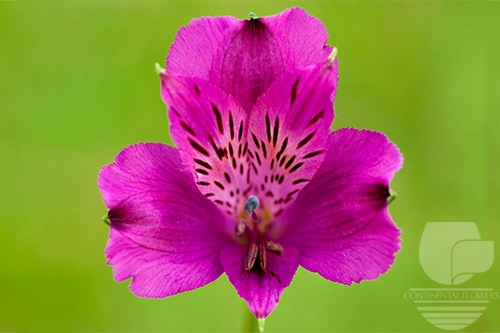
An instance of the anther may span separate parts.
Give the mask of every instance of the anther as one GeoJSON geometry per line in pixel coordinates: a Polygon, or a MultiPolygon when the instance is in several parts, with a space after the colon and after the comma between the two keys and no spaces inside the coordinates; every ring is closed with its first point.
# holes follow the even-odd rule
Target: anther
{"type": "Polygon", "coordinates": [[[267,272],[267,255],[265,246],[263,244],[259,244],[259,261],[261,269],[265,272],[267,272]]]}
{"type": "Polygon", "coordinates": [[[266,247],[269,251],[274,253],[280,255],[284,252],[284,250],[281,244],[277,242],[273,241],[268,241],[266,245],[266,247]]]}
{"type": "Polygon", "coordinates": [[[247,199],[245,203],[245,210],[247,214],[252,215],[252,212],[259,207],[259,200],[256,196],[252,195],[250,195],[247,199]]]}
{"type": "Polygon", "coordinates": [[[236,221],[235,228],[235,233],[237,237],[241,237],[244,233],[246,225],[245,220],[241,219],[237,219],[236,221]]]}
{"type": "Polygon", "coordinates": [[[245,270],[250,271],[253,267],[257,258],[258,253],[259,251],[259,247],[254,243],[253,242],[250,246],[245,259],[245,270]]]}

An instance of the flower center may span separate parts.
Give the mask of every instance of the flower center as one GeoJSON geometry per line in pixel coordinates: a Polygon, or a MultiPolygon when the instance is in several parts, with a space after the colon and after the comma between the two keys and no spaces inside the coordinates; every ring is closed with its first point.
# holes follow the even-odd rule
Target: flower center
{"type": "Polygon", "coordinates": [[[278,255],[282,254],[284,250],[281,244],[275,241],[272,236],[267,230],[269,226],[269,222],[262,219],[255,211],[259,206],[259,200],[255,195],[250,195],[245,202],[245,211],[248,215],[247,219],[239,218],[236,220],[235,231],[235,235],[239,238],[245,239],[249,241],[249,248],[244,263],[244,269],[248,271],[258,271],[267,272],[267,253],[268,251],[278,255]]]}

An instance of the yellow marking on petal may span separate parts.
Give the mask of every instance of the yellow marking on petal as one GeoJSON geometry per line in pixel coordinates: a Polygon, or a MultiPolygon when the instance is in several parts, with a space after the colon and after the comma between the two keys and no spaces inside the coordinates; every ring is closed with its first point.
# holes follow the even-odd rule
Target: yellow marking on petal
{"type": "Polygon", "coordinates": [[[270,221],[272,217],[272,213],[271,211],[266,209],[267,210],[263,210],[263,220],[266,221],[270,221]]]}

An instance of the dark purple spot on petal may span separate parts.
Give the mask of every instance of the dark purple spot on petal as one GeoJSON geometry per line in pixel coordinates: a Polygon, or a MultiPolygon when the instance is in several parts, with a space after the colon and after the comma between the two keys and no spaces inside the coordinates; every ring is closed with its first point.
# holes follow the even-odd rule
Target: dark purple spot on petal
{"type": "Polygon", "coordinates": [[[208,157],[210,156],[207,150],[200,145],[200,144],[195,141],[191,139],[189,139],[189,142],[193,148],[202,154],[208,157]]]}
{"type": "Polygon", "coordinates": [[[231,157],[234,157],[234,153],[233,148],[231,143],[229,143],[229,153],[231,157]]]}
{"type": "Polygon", "coordinates": [[[284,175],[283,175],[279,178],[278,183],[281,184],[282,184],[284,180],[284,175]]]}
{"type": "Polygon", "coordinates": [[[224,186],[219,182],[218,181],[214,181],[214,184],[223,190],[224,190],[224,186]]]}
{"type": "Polygon", "coordinates": [[[196,172],[204,175],[208,175],[209,174],[206,170],[202,169],[195,169],[196,172]]]}
{"type": "Polygon", "coordinates": [[[226,172],[225,171],[224,175],[228,183],[231,183],[231,179],[228,173],[226,172]]]}
{"type": "Polygon", "coordinates": [[[258,150],[260,147],[260,145],[258,140],[254,134],[255,133],[252,133],[252,137],[257,148],[258,150]]]}
{"type": "Polygon", "coordinates": [[[271,128],[270,123],[269,114],[266,114],[266,127],[267,137],[269,144],[271,141],[271,128]]]}
{"type": "Polygon", "coordinates": [[[242,163],[240,166],[240,173],[242,176],[244,172],[243,165],[242,163]]]}
{"type": "Polygon", "coordinates": [[[193,84],[194,89],[197,96],[200,96],[200,92],[199,87],[195,84],[193,84]]]}
{"type": "Polygon", "coordinates": [[[264,158],[267,158],[267,155],[266,146],[264,142],[265,141],[261,141],[262,146],[262,150],[264,158]]]}
{"type": "Polygon", "coordinates": [[[245,155],[247,150],[248,144],[248,142],[246,143],[245,144],[242,155],[243,157],[245,155]]]}
{"type": "Polygon", "coordinates": [[[294,198],[289,197],[285,199],[284,202],[285,203],[287,203],[293,199],[294,198]]]}
{"type": "Polygon", "coordinates": [[[253,168],[256,175],[258,175],[258,170],[253,162],[252,164],[251,162],[251,165],[253,168]]]}
{"type": "Polygon", "coordinates": [[[260,167],[261,163],[260,157],[258,153],[258,152],[255,152],[255,154],[257,161],[260,167]]]}
{"type": "Polygon", "coordinates": [[[290,173],[292,173],[299,169],[304,163],[303,162],[299,162],[290,169],[290,173]]]}
{"type": "Polygon", "coordinates": [[[295,180],[292,184],[296,185],[297,184],[304,183],[302,182],[307,182],[310,180],[308,179],[299,179],[295,180]]]}
{"type": "Polygon", "coordinates": [[[231,140],[234,139],[234,126],[232,114],[230,111],[229,116],[229,120],[230,134],[231,140]]]}
{"type": "Polygon", "coordinates": [[[272,159],[271,162],[270,166],[270,170],[273,170],[274,165],[274,161],[276,160],[272,159]]]}
{"type": "Polygon", "coordinates": [[[215,200],[214,202],[220,205],[224,205],[224,202],[220,200],[215,200]]]}
{"type": "MultiPolygon", "coordinates": [[[[276,278],[276,279],[278,282],[278,284],[281,284],[281,279],[280,281],[279,275],[272,271],[270,271],[271,276],[275,278],[276,278]]],[[[277,213],[276,216],[278,215],[277,213]]]]}
{"type": "Polygon", "coordinates": [[[300,75],[294,83],[292,87],[291,94],[291,100],[290,104],[293,104],[296,99],[297,95],[297,87],[300,80],[300,75]]]}
{"type": "Polygon", "coordinates": [[[200,165],[210,170],[212,170],[212,166],[208,163],[202,160],[198,159],[194,159],[195,162],[200,165]]]}
{"type": "Polygon", "coordinates": [[[212,137],[209,135],[208,137],[210,142],[211,142],[213,148],[217,155],[221,161],[224,155],[223,150],[218,148],[218,147],[215,143],[212,137]]]}
{"type": "Polygon", "coordinates": [[[286,159],[286,156],[283,156],[279,164],[280,167],[283,165],[286,159]]]}
{"type": "Polygon", "coordinates": [[[232,158],[232,162],[233,168],[234,169],[236,170],[237,166],[237,163],[235,158],[232,158]]]}
{"type": "Polygon", "coordinates": [[[316,152],[309,153],[303,156],[304,159],[312,158],[313,157],[323,153],[323,151],[314,151],[316,152]]]}
{"type": "Polygon", "coordinates": [[[196,183],[199,185],[202,186],[208,186],[211,184],[209,182],[205,182],[201,181],[196,183]]]}
{"type": "MultiPolygon", "coordinates": [[[[283,140],[279,153],[279,155],[283,154],[283,153],[285,150],[287,146],[288,140],[288,138],[288,137],[284,139],[286,140],[283,140]]],[[[279,157],[276,158],[279,160],[279,157]]]]}
{"type": "Polygon", "coordinates": [[[243,132],[243,121],[241,121],[240,124],[238,137],[238,141],[242,142],[241,141],[243,132]]]}
{"type": "Polygon", "coordinates": [[[308,126],[310,126],[317,122],[318,120],[322,118],[324,114],[324,110],[323,110],[320,112],[315,116],[314,116],[308,124],[308,126]]]}
{"type": "Polygon", "coordinates": [[[286,162],[285,169],[288,169],[288,166],[289,168],[295,159],[295,155],[294,157],[293,155],[287,163],[286,162]]]}
{"type": "Polygon", "coordinates": [[[273,146],[276,147],[277,142],[278,138],[279,128],[279,118],[277,117],[275,122],[273,134],[273,146]]]}
{"type": "Polygon", "coordinates": [[[177,117],[181,118],[181,116],[177,110],[173,107],[169,107],[169,110],[173,112],[177,117]]]}
{"type": "Polygon", "coordinates": [[[194,136],[195,136],[195,133],[193,129],[183,121],[180,121],[180,124],[182,128],[190,134],[194,136]]]}
{"type": "Polygon", "coordinates": [[[208,193],[203,196],[207,197],[210,197],[216,195],[213,193],[208,193]]]}
{"type": "Polygon", "coordinates": [[[216,120],[219,132],[222,134],[223,134],[223,126],[222,117],[220,112],[217,108],[212,102],[211,105],[214,113],[216,117],[216,120]]]}
{"type": "Polygon", "coordinates": [[[311,133],[298,143],[297,148],[298,149],[299,149],[309,142],[312,138],[314,136],[315,132],[313,132],[311,133]]]}
{"type": "Polygon", "coordinates": [[[291,191],[291,192],[287,194],[287,197],[291,197],[291,196],[299,191],[300,190],[295,190],[291,191]]]}

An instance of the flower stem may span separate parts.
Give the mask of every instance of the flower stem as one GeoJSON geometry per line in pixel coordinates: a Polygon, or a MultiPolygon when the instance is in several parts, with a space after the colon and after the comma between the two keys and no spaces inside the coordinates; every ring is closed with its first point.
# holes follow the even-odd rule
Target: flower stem
{"type": "Polygon", "coordinates": [[[259,327],[258,322],[254,314],[246,307],[246,313],[244,321],[243,332],[248,333],[258,333],[259,331],[259,327]]]}

